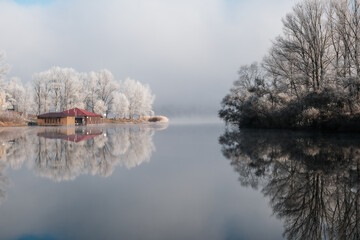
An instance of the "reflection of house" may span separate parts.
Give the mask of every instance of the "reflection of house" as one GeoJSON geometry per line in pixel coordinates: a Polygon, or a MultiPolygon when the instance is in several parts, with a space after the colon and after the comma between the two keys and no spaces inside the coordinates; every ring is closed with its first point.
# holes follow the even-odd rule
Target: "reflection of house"
{"type": "Polygon", "coordinates": [[[81,109],[77,108],[75,108],[60,112],[46,113],[38,116],[38,125],[47,125],[51,126],[64,125],[79,125],[98,124],[102,122],[101,120],[102,116],[98,114],[81,109]]]}
{"type": "Polygon", "coordinates": [[[60,139],[73,142],[78,142],[86,140],[93,138],[102,134],[102,130],[98,129],[92,129],[74,130],[76,129],[72,127],[70,131],[62,131],[64,130],[60,128],[58,129],[54,129],[50,131],[46,130],[37,134],[40,138],[41,137],[52,139],[60,139]]]}

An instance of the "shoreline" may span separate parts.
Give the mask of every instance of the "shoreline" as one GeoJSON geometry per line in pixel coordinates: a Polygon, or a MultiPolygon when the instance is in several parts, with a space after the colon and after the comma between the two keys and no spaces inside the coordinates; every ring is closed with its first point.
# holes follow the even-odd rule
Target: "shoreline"
{"type": "MultiPolygon", "coordinates": [[[[128,125],[137,124],[167,124],[169,121],[167,117],[161,116],[155,116],[151,117],[142,117],[138,119],[134,119],[116,118],[107,118],[103,119],[101,124],[97,124],[95,125],[108,124],[130,124],[128,125]]],[[[42,126],[30,121],[28,124],[26,122],[20,123],[8,122],[4,122],[0,121],[0,128],[11,127],[23,127],[30,126],[28,127],[37,126],[42,126]],[[29,124],[29,123],[33,123],[34,124],[29,124]]],[[[61,125],[57,125],[55,126],[59,126],[61,125]]]]}
{"type": "Polygon", "coordinates": [[[29,125],[25,123],[21,123],[7,122],[1,122],[0,120],[0,128],[11,127],[22,127],[29,126],[29,125]]]}

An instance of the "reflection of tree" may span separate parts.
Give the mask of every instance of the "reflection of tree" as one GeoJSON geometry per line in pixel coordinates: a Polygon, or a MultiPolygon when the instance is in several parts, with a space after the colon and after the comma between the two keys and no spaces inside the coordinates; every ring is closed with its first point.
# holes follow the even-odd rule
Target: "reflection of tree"
{"type": "Polygon", "coordinates": [[[269,131],[265,132],[255,131],[227,131],[219,138],[224,156],[231,160],[231,164],[240,176],[239,180],[242,185],[257,188],[261,187],[263,193],[270,198],[270,202],[275,214],[284,220],[285,230],[283,235],[289,239],[360,239],[360,140],[357,136],[341,135],[314,135],[306,133],[282,132],[269,131]]]}
{"type": "Polygon", "coordinates": [[[155,130],[149,127],[137,126],[124,126],[120,125],[106,126],[101,125],[81,128],[26,128],[18,131],[15,129],[7,131],[0,131],[0,190],[3,170],[2,165],[4,165],[4,169],[9,166],[16,169],[21,167],[24,162],[38,175],[44,177],[49,178],[55,181],[71,180],[82,174],[102,175],[106,177],[111,175],[117,165],[132,168],[150,160],[151,155],[155,148],[152,140],[155,130]]]}
{"type": "MultiPolygon", "coordinates": [[[[44,176],[58,181],[67,180],[71,180],[82,174],[102,175],[106,177],[111,175],[117,165],[124,165],[129,168],[139,165],[145,161],[149,161],[152,153],[155,149],[152,140],[154,130],[143,128],[136,125],[131,127],[125,127],[101,128],[101,133],[94,137],[81,142],[76,143],[72,141],[65,141],[58,139],[39,138],[37,156],[35,163],[34,168],[38,175],[44,176]]],[[[95,127],[91,127],[92,131],[100,130],[95,127]]]]}
{"type": "Polygon", "coordinates": [[[10,184],[10,180],[6,173],[7,168],[10,167],[14,169],[19,169],[23,163],[28,157],[28,153],[31,153],[31,149],[29,149],[31,142],[31,137],[26,136],[34,132],[28,128],[0,128],[0,204],[3,202],[7,195],[6,193],[6,189],[10,184]]]}

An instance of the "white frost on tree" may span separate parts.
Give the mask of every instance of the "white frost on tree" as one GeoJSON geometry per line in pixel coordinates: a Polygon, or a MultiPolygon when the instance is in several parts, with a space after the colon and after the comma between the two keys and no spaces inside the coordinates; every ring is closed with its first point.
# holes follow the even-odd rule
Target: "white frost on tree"
{"type": "Polygon", "coordinates": [[[108,70],[104,69],[105,70],[100,70],[97,74],[97,93],[98,99],[102,100],[106,107],[106,117],[109,114],[113,100],[113,94],[117,89],[117,85],[114,79],[114,77],[112,73],[108,70]]]}
{"type": "Polygon", "coordinates": [[[9,80],[11,81],[6,82],[5,86],[5,90],[7,98],[8,106],[16,111],[27,110],[20,106],[24,103],[25,99],[24,100],[25,94],[25,90],[21,81],[19,78],[14,77],[9,80]]]}
{"type": "Polygon", "coordinates": [[[49,76],[49,71],[45,71],[47,72],[43,72],[37,73],[33,75],[34,91],[34,99],[36,107],[36,110],[37,114],[45,113],[50,111],[52,106],[51,91],[51,80],[49,76]]]}
{"type": "Polygon", "coordinates": [[[104,116],[105,112],[106,114],[107,108],[107,107],[104,102],[100,99],[96,100],[94,108],[94,112],[103,116],[104,116]]]}
{"type": "Polygon", "coordinates": [[[127,79],[122,86],[119,81],[115,81],[113,74],[108,70],[105,69],[98,72],[80,73],[71,68],[54,67],[50,69],[33,75],[33,94],[32,98],[34,101],[33,108],[37,114],[53,111],[63,111],[74,107],[85,108],[86,110],[107,116],[111,113],[115,116],[123,118],[127,117],[132,118],[151,115],[153,114],[152,107],[154,96],[151,92],[150,87],[132,79],[127,79]]]}
{"type": "Polygon", "coordinates": [[[147,85],[143,85],[139,82],[133,79],[127,78],[129,79],[126,79],[121,89],[122,93],[126,96],[129,102],[129,111],[128,113],[130,118],[135,118],[136,116],[140,117],[141,116],[153,115],[152,106],[155,97],[151,92],[150,87],[147,85]]]}
{"type": "Polygon", "coordinates": [[[4,82],[6,74],[9,72],[9,68],[10,68],[8,64],[6,64],[5,59],[6,57],[4,52],[0,51],[0,111],[4,110],[7,108],[6,95],[4,87],[4,82]]]}
{"type": "Polygon", "coordinates": [[[122,118],[126,118],[127,114],[128,116],[129,102],[126,96],[122,93],[115,93],[114,96],[112,107],[112,113],[117,117],[122,118]]]}
{"type": "Polygon", "coordinates": [[[64,111],[64,110],[76,107],[83,108],[85,107],[85,99],[86,96],[83,90],[82,92],[83,80],[83,75],[77,72],[71,68],[66,68],[54,67],[46,71],[35,74],[33,78],[34,86],[34,98],[36,107],[38,114],[50,111],[64,111]]]}
{"type": "Polygon", "coordinates": [[[86,109],[89,111],[94,112],[95,110],[94,111],[95,104],[98,98],[97,91],[97,76],[95,72],[90,72],[84,80],[84,87],[86,92],[85,101],[86,109]]]}
{"type": "Polygon", "coordinates": [[[33,94],[32,87],[29,83],[27,84],[26,84],[24,88],[25,90],[24,94],[19,103],[18,108],[19,106],[19,111],[27,115],[27,113],[31,113],[35,112],[34,102],[29,100],[33,99],[33,94]]]}

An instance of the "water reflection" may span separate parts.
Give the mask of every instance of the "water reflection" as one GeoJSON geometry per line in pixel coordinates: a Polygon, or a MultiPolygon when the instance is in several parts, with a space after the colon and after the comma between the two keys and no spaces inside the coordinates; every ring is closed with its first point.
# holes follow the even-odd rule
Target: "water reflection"
{"type": "Polygon", "coordinates": [[[260,188],[263,194],[269,198],[274,214],[283,220],[285,229],[283,235],[288,239],[360,239],[360,137],[353,135],[318,135],[303,133],[268,131],[263,132],[257,131],[248,131],[226,130],[219,140],[222,146],[223,155],[230,160],[231,164],[239,175],[239,181],[244,186],[250,186],[255,189],[260,188]]]}
{"type": "Polygon", "coordinates": [[[49,127],[15,128],[4,128],[0,129],[0,203],[6,197],[6,193],[5,189],[9,186],[10,181],[6,174],[6,168],[18,169],[25,165],[38,176],[47,178],[57,182],[72,180],[83,174],[99,175],[105,177],[111,176],[116,166],[123,166],[129,169],[140,165],[145,162],[149,162],[152,154],[155,150],[153,139],[155,129],[163,129],[167,127],[151,126],[146,126],[98,125],[100,126],[82,127],[49,127]]]}

